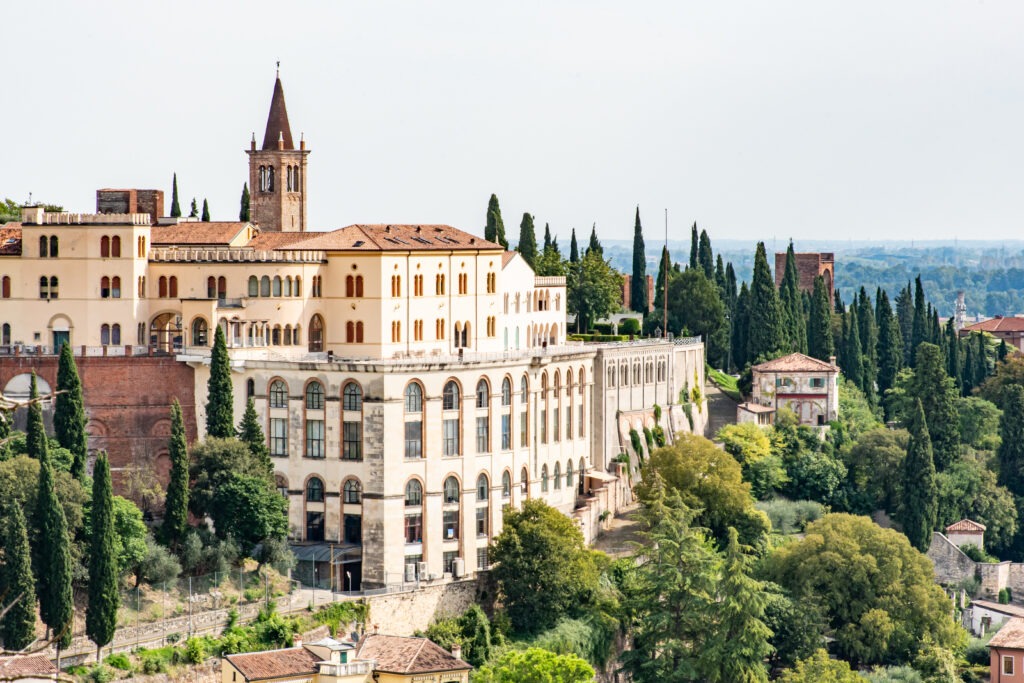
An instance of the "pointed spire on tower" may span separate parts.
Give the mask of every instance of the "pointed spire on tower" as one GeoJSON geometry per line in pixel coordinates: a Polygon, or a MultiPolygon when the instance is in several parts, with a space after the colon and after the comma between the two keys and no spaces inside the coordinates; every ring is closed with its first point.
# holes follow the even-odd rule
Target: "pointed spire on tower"
{"type": "Polygon", "coordinates": [[[276,78],[262,149],[267,150],[280,149],[293,150],[294,146],[289,124],[282,84],[279,75],[279,62],[278,64],[278,74],[276,78]],[[283,140],[283,147],[278,146],[278,140],[283,140]]]}

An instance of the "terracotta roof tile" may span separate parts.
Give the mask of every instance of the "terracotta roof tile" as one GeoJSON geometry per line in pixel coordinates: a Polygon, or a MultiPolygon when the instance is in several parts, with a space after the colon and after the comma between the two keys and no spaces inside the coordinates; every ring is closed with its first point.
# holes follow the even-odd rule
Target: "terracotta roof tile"
{"type": "Polygon", "coordinates": [[[506,267],[519,253],[515,251],[505,251],[502,256],[502,268],[506,267]]]}
{"type": "Polygon", "coordinates": [[[975,599],[971,601],[972,606],[977,606],[989,610],[1016,617],[1024,617],[1024,608],[1009,604],[1003,604],[996,602],[975,599]]]}
{"type": "Polygon", "coordinates": [[[838,372],[838,367],[831,364],[800,353],[794,353],[753,366],[753,370],[764,372],[838,372]]]}
{"type": "Polygon", "coordinates": [[[996,317],[991,319],[967,325],[962,328],[961,332],[983,331],[992,332],[1024,332],[1024,318],[1018,317],[996,317]]]}
{"type": "Polygon", "coordinates": [[[38,654],[34,655],[17,655],[0,657],[0,679],[6,680],[34,676],[51,676],[57,673],[57,668],[46,655],[38,654]]]}
{"type": "Polygon", "coordinates": [[[1014,617],[1007,621],[997,633],[993,636],[989,642],[989,647],[1024,648],[1024,618],[1014,617]]]}
{"type": "Polygon", "coordinates": [[[251,653],[227,655],[226,659],[249,681],[312,674],[318,671],[317,662],[322,661],[315,654],[302,647],[294,647],[285,649],[251,653]]]}
{"type": "Polygon", "coordinates": [[[246,244],[246,247],[256,250],[273,250],[290,245],[297,242],[309,240],[312,234],[306,232],[281,232],[267,231],[258,234],[246,244]]]}
{"type": "Polygon", "coordinates": [[[22,228],[21,223],[8,223],[0,226],[0,255],[21,255],[22,249],[22,228]]]}
{"type": "Polygon", "coordinates": [[[357,224],[317,235],[306,240],[278,248],[285,249],[309,249],[333,251],[383,251],[476,250],[504,250],[501,246],[447,225],[377,224],[357,224]]]}
{"type": "Polygon", "coordinates": [[[228,246],[233,239],[249,224],[244,222],[183,222],[176,225],[153,227],[151,231],[151,244],[156,245],[195,245],[228,246]]]}
{"type": "Polygon", "coordinates": [[[471,665],[458,658],[426,638],[393,636],[387,635],[366,635],[358,642],[356,655],[358,659],[375,659],[375,670],[387,673],[416,674],[444,671],[452,671],[472,669],[471,665]]]}
{"type": "Polygon", "coordinates": [[[963,519],[946,527],[946,532],[982,532],[986,530],[986,526],[984,525],[969,519],[963,519]]]}

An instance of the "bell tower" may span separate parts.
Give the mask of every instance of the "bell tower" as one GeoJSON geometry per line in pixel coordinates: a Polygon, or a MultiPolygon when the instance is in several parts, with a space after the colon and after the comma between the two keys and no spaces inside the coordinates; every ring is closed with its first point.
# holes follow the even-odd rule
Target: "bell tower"
{"type": "Polygon", "coordinates": [[[284,232],[303,232],[307,230],[306,174],[308,153],[304,139],[300,139],[299,148],[295,149],[289,123],[282,83],[278,72],[273,92],[262,148],[258,149],[254,133],[247,153],[249,160],[250,217],[263,231],[284,232]]]}

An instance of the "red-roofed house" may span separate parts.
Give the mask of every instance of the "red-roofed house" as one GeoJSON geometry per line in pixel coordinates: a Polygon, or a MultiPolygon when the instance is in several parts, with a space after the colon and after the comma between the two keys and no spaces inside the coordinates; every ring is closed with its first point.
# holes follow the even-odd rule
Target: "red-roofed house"
{"type": "Polygon", "coordinates": [[[794,353],[753,366],[753,384],[751,401],[738,407],[738,421],[763,423],[764,407],[776,412],[779,408],[788,408],[795,413],[801,424],[823,427],[833,420],[837,419],[839,410],[837,383],[839,369],[834,362],[834,358],[827,362],[799,353],[794,353]]]}
{"type": "Polygon", "coordinates": [[[988,332],[998,339],[1002,340],[1019,351],[1024,351],[1024,317],[1009,317],[997,316],[991,319],[967,325],[959,330],[960,337],[966,337],[972,332],[988,332]]]}
{"type": "Polygon", "coordinates": [[[989,641],[990,655],[990,680],[994,683],[1007,683],[1024,681],[1024,618],[1015,617],[1008,620],[995,636],[989,641]]]}

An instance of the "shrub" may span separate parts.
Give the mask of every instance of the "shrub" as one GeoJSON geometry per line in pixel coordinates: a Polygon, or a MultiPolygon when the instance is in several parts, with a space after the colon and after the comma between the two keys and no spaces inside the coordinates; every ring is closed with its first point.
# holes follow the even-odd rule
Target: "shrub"
{"type": "Polygon", "coordinates": [[[133,667],[130,661],[126,655],[122,653],[116,653],[108,656],[105,660],[105,664],[116,669],[124,671],[131,671],[133,667]]]}
{"type": "Polygon", "coordinates": [[[114,677],[113,671],[104,665],[100,664],[95,666],[89,670],[88,679],[94,683],[109,683],[114,677]]]}
{"type": "Polygon", "coordinates": [[[317,612],[314,616],[314,620],[320,624],[326,624],[330,628],[332,635],[336,635],[345,626],[352,623],[365,624],[368,614],[368,607],[365,603],[345,602],[331,603],[317,612]]]}
{"type": "Polygon", "coordinates": [[[615,457],[614,461],[620,463],[627,464],[628,466],[630,459],[628,453],[622,452],[615,457]]]}
{"type": "Polygon", "coordinates": [[[984,549],[972,544],[967,544],[960,546],[960,550],[971,559],[976,562],[983,563],[994,563],[998,562],[998,559],[987,553],[984,549]]]}
{"type": "Polygon", "coordinates": [[[177,643],[181,637],[181,633],[171,633],[166,636],[166,641],[169,643],[177,643]]]}
{"type": "Polygon", "coordinates": [[[653,451],[654,447],[654,439],[653,434],[650,428],[644,426],[644,437],[649,451],[653,451]]]}
{"type": "Polygon", "coordinates": [[[692,412],[692,407],[690,403],[681,400],[682,407],[685,415],[686,415],[691,432],[694,430],[694,420],[692,412]]]}
{"type": "Polygon", "coordinates": [[[664,430],[660,425],[654,427],[652,431],[655,443],[659,447],[664,447],[666,444],[666,439],[664,430]]]}
{"type": "Polygon", "coordinates": [[[612,323],[594,323],[592,332],[599,335],[612,335],[612,323]]]}
{"type": "Polygon", "coordinates": [[[1005,588],[999,590],[998,597],[998,602],[1001,604],[1008,604],[1010,601],[1010,591],[1005,588]]]}
{"type": "Polygon", "coordinates": [[[638,457],[643,458],[643,453],[641,441],[640,437],[636,429],[630,429],[629,435],[631,444],[634,451],[638,456],[638,457]]]}
{"type": "Polygon", "coordinates": [[[969,643],[964,653],[964,658],[969,664],[980,665],[988,665],[990,661],[989,649],[988,648],[987,639],[972,638],[969,643]]]}
{"type": "Polygon", "coordinates": [[[662,409],[660,405],[654,403],[653,410],[653,415],[656,425],[660,423],[660,420],[662,416],[662,409]]]}
{"type": "Polygon", "coordinates": [[[147,652],[140,656],[140,666],[143,673],[149,675],[167,672],[167,667],[166,662],[163,658],[156,654],[147,652]]]}
{"type": "Polygon", "coordinates": [[[199,664],[206,660],[207,654],[206,645],[203,639],[194,637],[188,639],[185,644],[185,655],[186,661],[192,664],[199,664]]]}
{"type": "Polygon", "coordinates": [[[624,335],[639,335],[641,332],[641,322],[635,318],[625,318],[619,323],[618,330],[619,334],[624,335]]]}
{"type": "Polygon", "coordinates": [[[813,501],[772,500],[759,502],[755,506],[766,514],[771,522],[773,531],[783,534],[790,534],[804,531],[806,525],[821,518],[826,512],[825,506],[813,501]]]}

